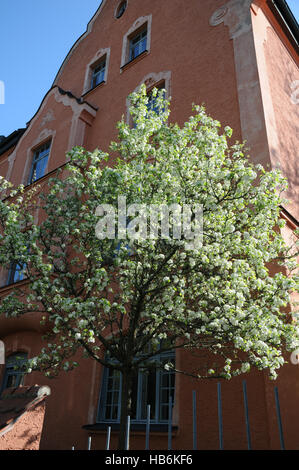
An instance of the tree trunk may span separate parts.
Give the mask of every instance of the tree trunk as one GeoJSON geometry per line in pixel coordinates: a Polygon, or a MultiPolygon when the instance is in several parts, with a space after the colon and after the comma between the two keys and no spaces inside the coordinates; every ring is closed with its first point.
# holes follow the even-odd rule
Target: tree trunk
{"type": "Polygon", "coordinates": [[[118,444],[118,450],[125,450],[126,444],[126,435],[127,421],[127,417],[130,416],[131,404],[132,382],[132,373],[128,371],[123,371],[122,380],[122,386],[121,405],[120,428],[118,444]]]}

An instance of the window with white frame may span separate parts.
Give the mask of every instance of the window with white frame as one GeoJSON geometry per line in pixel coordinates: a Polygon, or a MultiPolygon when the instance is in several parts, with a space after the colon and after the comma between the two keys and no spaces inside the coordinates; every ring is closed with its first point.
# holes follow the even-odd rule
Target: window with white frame
{"type": "MultiPolygon", "coordinates": [[[[159,114],[159,108],[157,102],[157,100],[158,96],[156,95],[154,96],[152,92],[153,88],[157,88],[158,92],[163,89],[164,89],[165,89],[165,83],[164,81],[160,83],[151,88],[151,90],[149,90],[147,94],[148,98],[147,108],[149,111],[153,111],[157,114],[159,114]]],[[[163,95],[164,99],[165,97],[165,90],[164,90],[163,95]]]]}
{"type": "Polygon", "coordinates": [[[120,72],[122,73],[125,66],[132,62],[135,59],[140,56],[145,56],[150,53],[151,43],[151,35],[152,15],[140,17],[134,22],[123,37],[122,53],[121,58],[121,65],[120,72]]]}
{"type": "Polygon", "coordinates": [[[29,182],[27,183],[31,184],[45,175],[46,170],[48,162],[50,152],[50,148],[51,142],[49,141],[37,148],[34,152],[32,164],[29,176],[29,182]]]}
{"type": "Polygon", "coordinates": [[[83,89],[82,96],[88,93],[94,89],[99,85],[104,84],[107,82],[110,54],[110,48],[100,48],[96,53],[91,60],[87,65],[86,69],[83,89]]]}
{"type": "MultiPolygon", "coordinates": [[[[150,418],[153,423],[164,423],[168,421],[170,396],[174,404],[175,378],[175,372],[170,368],[165,368],[165,365],[170,363],[175,364],[175,355],[174,351],[169,351],[153,357],[150,361],[147,362],[147,366],[140,367],[133,379],[131,402],[131,420],[134,422],[145,422],[147,417],[147,406],[150,405],[150,418]]],[[[113,369],[105,368],[104,371],[98,415],[98,422],[120,422],[121,403],[122,375],[120,371],[113,369]]]]}
{"type": "Polygon", "coordinates": [[[129,61],[131,61],[137,57],[145,51],[146,51],[147,45],[147,26],[141,30],[141,31],[130,38],[129,43],[129,61]]]}
{"type": "Polygon", "coordinates": [[[103,83],[105,80],[106,64],[106,57],[100,61],[97,65],[92,68],[91,84],[90,89],[94,88],[101,83],[103,83]]]}
{"type": "MultiPolygon", "coordinates": [[[[147,92],[148,101],[146,105],[148,110],[148,111],[152,111],[159,115],[160,111],[157,100],[158,98],[158,94],[154,95],[152,92],[154,88],[157,88],[158,92],[163,89],[164,90],[163,95],[164,99],[166,97],[165,86],[165,82],[163,81],[159,83],[158,83],[147,92]]],[[[130,125],[135,128],[136,127],[136,123],[134,121],[132,117],[130,117],[129,121],[130,125]]],[[[163,107],[162,111],[164,112],[165,110],[163,107]]]]}

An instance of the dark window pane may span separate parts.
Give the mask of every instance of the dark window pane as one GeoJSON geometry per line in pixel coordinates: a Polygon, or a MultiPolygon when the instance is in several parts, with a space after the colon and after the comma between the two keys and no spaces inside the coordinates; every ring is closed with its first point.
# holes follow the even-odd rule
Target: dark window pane
{"type": "Polygon", "coordinates": [[[120,395],[120,372],[112,369],[109,369],[108,373],[107,382],[106,403],[105,408],[104,419],[110,420],[112,419],[114,420],[118,418],[118,407],[120,395]]]}
{"type": "MultiPolygon", "coordinates": [[[[151,409],[150,418],[155,422],[164,422],[168,420],[169,399],[170,395],[174,401],[174,388],[175,376],[174,372],[161,369],[159,366],[160,359],[163,365],[174,360],[174,353],[164,354],[161,358],[158,356],[153,361],[139,369],[139,372],[133,377],[131,401],[131,411],[130,415],[132,420],[145,421],[147,417],[147,406],[150,405],[151,409]]],[[[121,382],[121,373],[111,370],[106,373],[104,382],[103,397],[102,408],[103,406],[101,417],[107,420],[118,420],[120,415],[121,382]]]]}
{"type": "Polygon", "coordinates": [[[36,150],[34,154],[32,167],[30,177],[29,184],[32,183],[37,180],[43,176],[44,176],[48,160],[50,148],[50,142],[48,142],[38,149],[36,150]]]}
{"type": "Polygon", "coordinates": [[[12,263],[9,271],[8,278],[8,284],[10,284],[18,282],[24,279],[25,277],[25,275],[23,271],[26,269],[26,264],[14,263],[12,263]]]}
{"type": "Polygon", "coordinates": [[[105,410],[105,414],[104,419],[108,420],[112,418],[110,416],[111,411],[111,407],[110,406],[106,406],[105,410]]]}
{"type": "Polygon", "coordinates": [[[146,38],[145,38],[141,41],[140,46],[140,53],[146,50],[146,38]]]}
{"type": "Polygon", "coordinates": [[[44,176],[46,167],[47,165],[47,158],[44,157],[44,158],[38,160],[34,166],[33,175],[33,179],[34,181],[37,180],[43,176],[44,176]]]}
{"type": "Polygon", "coordinates": [[[168,420],[168,406],[166,405],[161,405],[160,410],[161,410],[160,413],[160,419],[163,421],[168,420]]]}
{"type": "Polygon", "coordinates": [[[127,1],[125,1],[121,3],[117,11],[116,16],[117,19],[121,17],[126,9],[127,5],[127,1]]]}
{"type": "Polygon", "coordinates": [[[132,60],[146,50],[147,38],[147,30],[142,31],[144,32],[138,34],[138,35],[131,39],[130,44],[130,51],[129,60],[132,60]]]}
{"type": "Polygon", "coordinates": [[[91,88],[95,87],[96,86],[104,81],[105,75],[106,62],[104,59],[99,65],[94,68],[92,75],[92,79],[91,88]]]}
{"type": "Polygon", "coordinates": [[[171,387],[172,376],[175,377],[173,372],[168,372],[163,379],[164,383],[168,382],[168,385],[160,389],[160,420],[166,420],[168,419],[169,409],[169,404],[170,396],[172,399],[172,407],[174,403],[174,389],[175,388],[171,387]]]}
{"type": "Polygon", "coordinates": [[[12,387],[17,387],[23,384],[24,380],[24,373],[22,369],[27,359],[27,353],[17,353],[10,356],[6,359],[6,366],[5,371],[4,378],[1,389],[12,387]]]}
{"type": "Polygon", "coordinates": [[[141,414],[140,418],[144,420],[147,418],[147,406],[149,405],[151,406],[150,411],[150,415],[151,419],[155,419],[156,405],[156,369],[153,369],[148,372],[142,373],[142,381],[141,398],[140,396],[141,404],[141,414]]]}
{"type": "Polygon", "coordinates": [[[162,387],[168,387],[169,385],[169,375],[166,373],[162,373],[161,375],[161,379],[162,387]]]}
{"type": "Polygon", "coordinates": [[[114,390],[112,394],[112,403],[113,405],[118,406],[119,396],[119,390],[114,390]]]}
{"type": "Polygon", "coordinates": [[[6,388],[14,387],[18,386],[16,385],[17,383],[17,376],[15,375],[10,375],[7,377],[6,388]]]}
{"type": "MultiPolygon", "coordinates": [[[[149,99],[147,105],[147,109],[153,111],[157,114],[159,114],[159,108],[157,102],[157,96],[154,97],[150,92],[148,96],[149,99]]],[[[165,85],[164,83],[158,87],[158,90],[164,87],[165,85]]],[[[163,93],[163,97],[165,98],[165,90],[163,93]]],[[[161,110],[164,111],[165,109],[161,110]]]]}
{"type": "Polygon", "coordinates": [[[132,388],[131,403],[131,415],[130,413],[131,419],[136,419],[137,407],[137,400],[138,382],[138,376],[136,373],[133,378],[132,388]]]}
{"type": "Polygon", "coordinates": [[[106,398],[107,402],[107,406],[110,406],[112,402],[112,396],[113,392],[109,391],[107,393],[107,400],[106,398]]]}
{"type": "Polygon", "coordinates": [[[170,373],[169,375],[170,381],[170,386],[173,390],[175,386],[175,375],[174,373],[170,373]]]}
{"type": "Polygon", "coordinates": [[[111,419],[112,419],[116,420],[118,417],[118,406],[113,406],[112,411],[111,419]]]}
{"type": "Polygon", "coordinates": [[[169,389],[162,389],[161,392],[161,402],[162,404],[166,404],[169,403],[169,389]]]}

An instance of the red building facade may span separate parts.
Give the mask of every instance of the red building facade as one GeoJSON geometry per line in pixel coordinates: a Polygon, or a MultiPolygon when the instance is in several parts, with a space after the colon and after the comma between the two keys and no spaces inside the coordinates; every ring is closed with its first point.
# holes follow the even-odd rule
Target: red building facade
{"type": "MultiPolygon", "coordinates": [[[[171,121],[182,124],[191,113],[192,103],[205,104],[209,114],[225,125],[232,126],[236,140],[247,140],[252,161],[274,168],[280,168],[289,181],[289,206],[282,208],[282,216],[288,221],[283,234],[291,242],[299,213],[297,152],[299,131],[298,116],[298,26],[284,1],[248,0],[126,0],[104,0],[89,24],[86,31],[73,46],[57,74],[54,83],[25,129],[20,129],[0,141],[0,174],[15,184],[32,185],[37,177],[41,185],[45,184],[53,171],[64,164],[66,152],[78,144],[91,151],[98,147],[107,151],[110,141],[116,138],[115,124],[124,114],[129,120],[127,96],[144,82],[148,88],[163,86],[171,99],[171,121]]],[[[299,367],[291,363],[283,368],[276,382],[270,382],[263,372],[254,372],[222,384],[223,444],[225,449],[247,449],[243,386],[242,382],[246,377],[252,449],[275,449],[280,447],[279,431],[274,386],[279,392],[280,408],[286,449],[298,449],[299,411],[297,403],[299,396],[299,367]]],[[[107,385],[103,368],[92,360],[79,358],[80,366],[74,371],[61,374],[58,379],[49,380],[36,372],[23,378],[24,385],[49,385],[52,393],[47,399],[40,442],[40,449],[86,449],[88,436],[92,436],[92,449],[105,449],[107,421],[101,410],[104,389],[107,385]]],[[[217,449],[219,445],[217,387],[216,382],[202,382],[180,374],[174,380],[173,449],[192,449],[192,391],[197,391],[198,443],[199,449],[217,449]]],[[[4,342],[7,359],[18,352],[31,357],[37,355],[42,346],[43,328],[36,313],[15,319],[0,318],[0,339],[4,342]]],[[[150,445],[152,449],[167,449],[167,424],[160,419],[152,429],[150,445]]],[[[139,423],[132,423],[131,449],[144,449],[145,427],[141,419],[139,423]]],[[[15,268],[13,273],[1,270],[1,295],[9,291],[15,282],[26,283],[15,268]]],[[[176,353],[177,369],[191,369],[196,357],[184,350],[176,353]]],[[[17,380],[4,366],[0,366],[2,388],[18,385],[17,380]]],[[[117,423],[113,423],[111,447],[115,448],[117,440],[117,423]]]]}

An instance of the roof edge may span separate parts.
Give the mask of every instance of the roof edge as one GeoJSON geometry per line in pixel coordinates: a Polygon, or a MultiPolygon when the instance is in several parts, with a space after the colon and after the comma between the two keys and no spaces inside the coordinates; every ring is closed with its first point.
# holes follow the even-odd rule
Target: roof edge
{"type": "Polygon", "coordinates": [[[288,38],[298,51],[299,45],[299,27],[298,23],[289,6],[286,0],[267,0],[270,9],[281,22],[281,26],[288,38]]]}
{"type": "Polygon", "coordinates": [[[2,138],[0,142],[0,157],[7,151],[11,148],[15,146],[16,147],[22,137],[28,129],[31,123],[38,114],[43,105],[44,102],[48,96],[53,90],[57,89],[61,95],[67,95],[69,99],[73,99],[80,105],[86,105],[90,107],[93,111],[97,111],[99,109],[94,106],[87,101],[80,97],[76,97],[72,92],[65,90],[58,86],[54,84],[47,92],[41,101],[38,108],[30,120],[26,124],[26,128],[21,128],[12,132],[8,137],[1,136],[2,138]]]}
{"type": "Polygon", "coordinates": [[[53,82],[52,87],[56,85],[59,78],[64,68],[72,54],[77,47],[84,38],[92,31],[94,23],[104,7],[107,2],[107,0],[102,0],[102,1],[99,7],[89,22],[88,22],[86,30],[77,40],[73,45],[66,56],[59,69],[57,73],[53,82]]]}
{"type": "Polygon", "coordinates": [[[98,109],[87,101],[80,97],[79,98],[77,97],[71,92],[63,89],[57,85],[53,85],[47,92],[43,99],[42,100],[37,110],[30,120],[26,123],[27,128],[39,112],[44,102],[47,97],[54,89],[58,89],[59,93],[62,95],[67,95],[70,99],[74,99],[79,105],[85,104],[92,108],[95,111],[99,110],[98,109]]]}
{"type": "Polygon", "coordinates": [[[0,145],[0,156],[2,155],[11,148],[17,145],[18,142],[26,130],[26,128],[21,128],[14,131],[9,135],[1,140],[0,145]]]}

